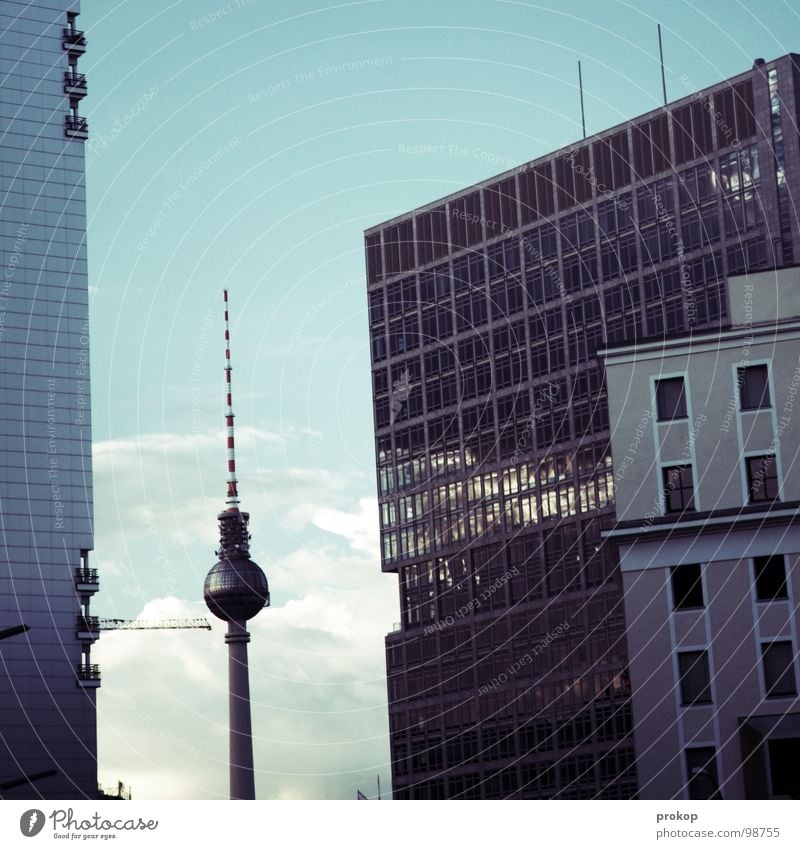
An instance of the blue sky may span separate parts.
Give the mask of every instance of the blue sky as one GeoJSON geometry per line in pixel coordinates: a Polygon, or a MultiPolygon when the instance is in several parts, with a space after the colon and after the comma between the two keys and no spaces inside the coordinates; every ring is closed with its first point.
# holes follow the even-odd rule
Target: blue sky
{"type": "MultiPolygon", "coordinates": [[[[86,147],[95,465],[96,562],[103,570],[103,590],[94,607],[106,616],[202,615],[201,582],[214,560],[215,514],[224,502],[221,288],[230,288],[234,343],[234,398],[240,437],[240,493],[252,516],[254,555],[270,579],[274,607],[253,622],[254,720],[260,797],[351,797],[358,785],[372,791],[376,773],[389,780],[382,637],[398,616],[396,580],[379,574],[362,230],[580,138],[577,61],[582,61],[589,134],[662,104],[655,22],[662,24],[670,100],[749,68],[755,57],[772,58],[800,47],[800,3],[568,1],[564,2],[371,0],[349,3],[194,0],[181,2],[83,0],[80,20],[90,42],[80,66],[91,92],[82,105],[92,136],[86,147]]],[[[140,797],[215,797],[226,793],[224,645],[217,632],[106,635],[97,647],[105,678],[100,700],[101,773],[107,781],[129,780],[140,797]]]]}

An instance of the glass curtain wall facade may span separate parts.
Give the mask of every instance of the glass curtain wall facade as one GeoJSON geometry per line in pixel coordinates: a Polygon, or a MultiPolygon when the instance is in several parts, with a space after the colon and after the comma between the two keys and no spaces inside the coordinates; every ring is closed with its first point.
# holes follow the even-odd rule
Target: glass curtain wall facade
{"type": "Polygon", "coordinates": [[[601,345],[725,323],[725,275],[794,261],[799,227],[786,200],[800,165],[796,127],[798,58],[791,54],[745,73],[371,230],[365,236],[383,571],[398,573],[401,621],[386,639],[393,782],[395,798],[631,798],[637,791],[619,564],[599,533],[614,523],[614,488],[604,379],[594,355],[601,345]]]}
{"type": "Polygon", "coordinates": [[[97,798],[95,695],[100,676],[90,654],[97,627],[89,615],[89,601],[99,586],[88,559],[92,544],[92,489],[84,145],[88,127],[79,110],[87,85],[78,67],[87,41],[77,25],[78,3],[73,0],[3,1],[0,11],[0,321],[0,641],[0,798],[97,798]]]}

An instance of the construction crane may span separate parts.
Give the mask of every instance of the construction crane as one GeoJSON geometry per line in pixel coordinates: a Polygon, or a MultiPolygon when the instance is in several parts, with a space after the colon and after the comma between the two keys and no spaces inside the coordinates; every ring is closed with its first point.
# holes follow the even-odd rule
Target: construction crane
{"type": "Polygon", "coordinates": [[[82,616],[78,620],[79,630],[86,632],[91,632],[125,630],[146,630],[179,629],[211,630],[211,626],[205,618],[182,619],[144,620],[135,619],[131,620],[90,616],[86,617],[82,616]]]}

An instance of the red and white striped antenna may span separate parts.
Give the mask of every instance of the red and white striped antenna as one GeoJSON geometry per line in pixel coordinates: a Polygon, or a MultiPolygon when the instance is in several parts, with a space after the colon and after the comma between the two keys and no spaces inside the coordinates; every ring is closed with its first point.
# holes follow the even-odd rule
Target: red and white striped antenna
{"type": "Polygon", "coordinates": [[[232,404],[232,386],[231,375],[232,369],[230,347],[230,339],[228,301],[228,290],[224,289],[225,361],[227,446],[228,478],[226,503],[228,512],[239,512],[239,502],[236,473],[234,430],[234,414],[232,404]]]}

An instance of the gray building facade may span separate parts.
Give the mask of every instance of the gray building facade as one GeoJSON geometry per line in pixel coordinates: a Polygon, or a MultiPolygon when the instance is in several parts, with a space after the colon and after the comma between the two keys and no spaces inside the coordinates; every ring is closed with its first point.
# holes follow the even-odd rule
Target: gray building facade
{"type": "Polygon", "coordinates": [[[78,107],[87,87],[79,66],[87,42],[77,26],[78,3],[73,0],[2,1],[0,8],[0,306],[0,632],[26,625],[27,630],[0,639],[0,798],[97,798],[96,693],[100,675],[91,661],[91,644],[97,633],[86,623],[91,598],[98,588],[96,571],[88,564],[92,545],[92,487],[84,143],[88,129],[78,107]]]}
{"type": "Polygon", "coordinates": [[[800,799],[800,699],[797,692],[800,679],[800,385],[800,267],[794,266],[729,279],[729,325],[719,330],[614,347],[603,352],[611,420],[618,525],[606,534],[618,547],[624,594],[640,794],[641,798],[800,799]]]}

